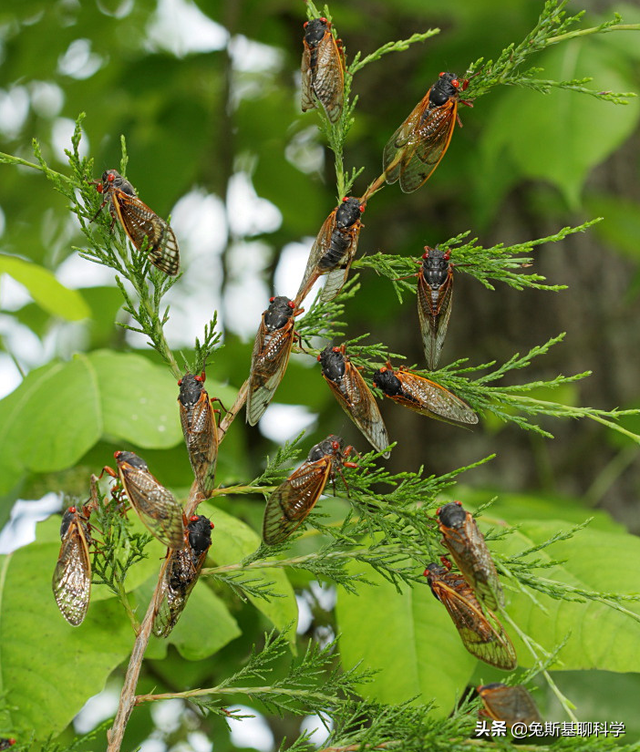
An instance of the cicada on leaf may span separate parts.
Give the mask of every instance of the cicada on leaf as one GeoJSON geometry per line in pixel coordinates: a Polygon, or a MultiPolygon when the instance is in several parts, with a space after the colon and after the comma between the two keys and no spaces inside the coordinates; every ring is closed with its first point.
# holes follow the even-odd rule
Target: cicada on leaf
{"type": "Polygon", "coordinates": [[[333,123],[338,121],[342,113],[344,94],[344,57],[343,52],[331,30],[331,23],[325,18],[317,18],[304,23],[303,52],[301,67],[302,78],[301,107],[303,112],[316,107],[315,97],[322,104],[329,119],[333,123]]]}
{"type": "Polygon", "coordinates": [[[60,530],[61,546],[59,555],[53,575],[52,586],[54,596],[59,609],[66,620],[73,626],[78,626],[83,622],[89,606],[91,590],[91,563],[89,551],[91,540],[89,520],[92,505],[88,504],[83,507],[70,506],[64,513],[60,530]]]}
{"type": "Polygon", "coordinates": [[[373,377],[373,383],[388,397],[397,403],[428,417],[450,423],[477,424],[478,416],[467,403],[442,386],[424,377],[407,370],[402,366],[395,371],[389,362],[387,365],[376,372],[373,377]]]}
{"type": "Polygon", "coordinates": [[[153,633],[159,637],[167,637],[175,626],[197,581],[205,561],[211,542],[211,531],[214,526],[208,518],[202,515],[192,515],[188,522],[185,518],[184,540],[181,548],[170,551],[163,572],[161,588],[160,603],[152,625],[153,633]]]}
{"type": "Polygon", "coordinates": [[[267,310],[263,312],[262,317],[253,348],[247,397],[246,420],[251,425],[255,425],[266,410],[285,373],[295,336],[294,317],[302,312],[290,299],[284,296],[270,297],[270,304],[267,310]]]}
{"type": "Polygon", "coordinates": [[[440,566],[431,562],[424,573],[428,580],[433,594],[445,607],[458,631],[464,645],[471,654],[490,665],[503,670],[513,670],[517,665],[517,659],[514,647],[504,629],[493,613],[488,610],[486,616],[466,580],[459,574],[449,571],[449,566],[440,566]]]}
{"type": "Polygon", "coordinates": [[[418,313],[423,344],[426,359],[429,370],[436,369],[445,338],[450,318],[453,292],[453,270],[450,261],[450,251],[442,251],[437,248],[425,247],[420,270],[418,274],[417,297],[418,313]]]}
{"type": "Polygon", "coordinates": [[[105,197],[98,214],[108,201],[113,220],[117,219],[134,246],[139,250],[145,249],[151,263],[168,275],[173,276],[177,275],[179,270],[179,248],[174,232],[168,223],[160,217],[138,198],[131,184],[115,170],[111,169],[103,173],[101,182],[96,182],[96,189],[105,197]]]}
{"type": "Polygon", "coordinates": [[[432,175],[443,157],[449,145],[456,122],[460,90],[465,90],[468,82],[461,82],[455,74],[450,72],[442,72],[421,101],[402,124],[395,132],[385,147],[383,157],[384,175],[387,183],[392,184],[399,180],[401,190],[406,193],[414,192],[432,175]]]}
{"type": "Polygon", "coordinates": [[[339,436],[332,435],[312,448],[306,461],[274,491],[267,500],[263,524],[263,540],[268,546],[284,542],[305,520],[322,494],[328,480],[340,472],[343,466],[355,467],[355,464],[345,460],[354,449],[350,446],[343,449],[343,441],[339,436]]]}
{"type": "Polygon", "coordinates": [[[149,531],[164,545],[172,549],[176,549],[182,546],[184,537],[183,516],[182,508],[171,492],[159,483],[157,479],[149,472],[147,464],[133,452],[117,450],[114,454],[123,488],[133,507],[149,531]]]}
{"type": "Polygon", "coordinates": [[[483,604],[493,610],[504,607],[504,595],[495,566],[483,536],[471,514],[464,510],[460,502],[452,502],[444,505],[437,510],[440,531],[443,536],[442,542],[448,550],[462,574],[483,604]]]}
{"type": "MultiPolygon", "coordinates": [[[[322,366],[322,375],[334,394],[339,404],[375,449],[383,453],[390,443],[387,431],[374,396],[356,367],[352,364],[345,351],[345,347],[334,347],[328,345],[317,358],[322,366]]],[[[389,457],[391,453],[385,452],[383,457],[389,457]]]]}
{"type": "Polygon", "coordinates": [[[327,275],[325,285],[320,295],[320,302],[327,302],[332,300],[344,286],[352,263],[356,253],[360,232],[363,226],[360,218],[365,209],[365,204],[359,199],[352,197],[345,197],[340,205],[332,211],[324,222],[312,246],[303,278],[295,299],[296,305],[300,305],[318,278],[323,275],[327,275]]]}
{"type": "Polygon", "coordinates": [[[208,498],[213,490],[218,449],[218,434],[216,421],[210,398],[204,387],[205,375],[204,370],[199,376],[187,372],[178,383],[180,390],[178,398],[181,424],[190,462],[201,493],[208,498]]]}
{"type": "Polygon", "coordinates": [[[542,723],[542,719],[535,703],[527,689],[522,685],[508,686],[501,683],[492,683],[476,688],[484,706],[478,713],[480,717],[484,716],[494,720],[504,722],[507,728],[511,728],[516,723],[523,723],[527,725],[534,723],[542,723]]]}

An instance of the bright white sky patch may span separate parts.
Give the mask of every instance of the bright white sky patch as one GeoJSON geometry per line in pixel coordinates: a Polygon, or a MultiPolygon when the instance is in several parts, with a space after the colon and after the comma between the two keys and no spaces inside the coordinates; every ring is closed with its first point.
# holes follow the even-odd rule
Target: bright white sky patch
{"type": "Polygon", "coordinates": [[[250,747],[259,750],[259,752],[269,752],[273,749],[274,743],[273,735],[263,716],[256,710],[247,706],[241,705],[228,706],[228,711],[238,711],[243,715],[253,715],[253,718],[243,718],[242,720],[226,719],[230,729],[231,741],[237,748],[250,747]]]}
{"type": "Polygon", "coordinates": [[[159,0],[158,7],[147,28],[147,47],[152,51],[164,50],[172,53],[178,57],[183,57],[189,53],[214,51],[224,49],[230,36],[225,28],[208,17],[193,3],[186,0],[159,0]]]}
{"type": "Polygon", "coordinates": [[[46,118],[51,118],[57,115],[60,111],[64,103],[65,96],[63,90],[57,85],[47,81],[32,81],[30,85],[31,99],[31,104],[34,111],[38,116],[46,118]]]}
{"type": "Polygon", "coordinates": [[[233,66],[237,71],[262,73],[266,71],[277,72],[282,66],[285,57],[281,50],[249,39],[242,35],[235,35],[230,41],[228,47],[232,60],[233,66]]]}
{"type": "Polygon", "coordinates": [[[310,411],[305,406],[277,403],[271,403],[258,424],[263,435],[278,444],[282,444],[286,441],[291,441],[304,430],[310,429],[317,419],[317,414],[310,411]]]}
{"type": "Polygon", "coordinates": [[[268,200],[258,196],[248,175],[243,172],[238,172],[232,176],[229,182],[227,199],[228,221],[232,234],[237,237],[243,237],[261,233],[268,233],[276,231],[282,225],[282,215],[278,208],[268,200]]]}
{"type": "Polygon", "coordinates": [[[66,51],[58,60],[58,73],[77,79],[82,80],[89,78],[99,70],[104,61],[101,56],[91,51],[91,41],[87,39],[81,38],[72,41],[66,51]]]}
{"type": "Polygon", "coordinates": [[[102,692],[92,697],[87,701],[74,720],[74,725],[75,731],[79,734],[85,734],[92,730],[100,723],[115,714],[118,707],[120,692],[113,688],[105,688],[102,692]]]}
{"type": "Polygon", "coordinates": [[[29,95],[27,89],[23,86],[14,86],[7,90],[0,89],[0,132],[8,138],[12,138],[18,135],[23,125],[28,113],[29,107],[29,95]]]}
{"type": "MultiPolygon", "coordinates": [[[[65,150],[71,149],[71,141],[76,125],[73,120],[66,118],[57,118],[53,121],[52,128],[52,146],[57,159],[61,162],[66,164],[68,160],[65,150]]],[[[81,139],[78,150],[80,157],[86,157],[89,153],[89,145],[88,138],[83,130],[81,139]]]]}
{"type": "Polygon", "coordinates": [[[61,509],[61,494],[50,492],[38,500],[30,501],[18,500],[13,507],[10,520],[0,533],[0,554],[10,553],[18,548],[35,540],[36,523],[46,519],[53,513],[61,509]]]}
{"type": "Polygon", "coordinates": [[[311,742],[319,746],[324,743],[328,737],[330,732],[333,727],[333,723],[331,719],[327,717],[321,718],[318,714],[305,716],[300,725],[301,732],[313,732],[310,737],[311,742]]]}

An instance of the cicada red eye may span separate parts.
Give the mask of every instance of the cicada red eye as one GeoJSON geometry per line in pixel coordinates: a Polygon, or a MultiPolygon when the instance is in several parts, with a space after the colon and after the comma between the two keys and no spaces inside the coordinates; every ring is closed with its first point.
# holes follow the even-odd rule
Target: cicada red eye
{"type": "Polygon", "coordinates": [[[190,517],[190,521],[193,522],[197,521],[198,519],[198,515],[193,515],[190,517]]]}
{"type": "Polygon", "coordinates": [[[348,199],[348,197],[343,197],[342,202],[345,203],[348,199]]]}
{"type": "Polygon", "coordinates": [[[111,172],[109,172],[107,176],[108,183],[109,182],[114,182],[115,178],[115,174],[111,172]]]}
{"type": "Polygon", "coordinates": [[[364,213],[366,206],[361,204],[359,207],[360,212],[363,213],[364,213]]]}
{"type": "Polygon", "coordinates": [[[273,296],[269,298],[269,302],[272,303],[274,302],[275,298],[274,296],[273,296]]]}
{"type": "Polygon", "coordinates": [[[321,21],[324,23],[328,23],[327,19],[323,17],[321,17],[320,20],[321,21]]]}
{"type": "Polygon", "coordinates": [[[455,79],[451,81],[452,86],[456,87],[454,88],[459,88],[460,84],[458,80],[459,79],[455,79]]]}
{"type": "Polygon", "coordinates": [[[448,261],[449,261],[451,257],[451,253],[448,249],[444,254],[443,258],[448,261]]]}
{"type": "Polygon", "coordinates": [[[78,509],[74,506],[72,506],[68,508],[68,511],[73,514],[75,514],[77,510],[78,509]]]}
{"type": "Polygon", "coordinates": [[[305,23],[304,21],[303,28],[306,29],[309,23],[307,20],[305,23]]]}
{"type": "Polygon", "coordinates": [[[295,309],[295,303],[293,301],[289,301],[288,304],[287,304],[290,309],[295,309]]]}
{"type": "Polygon", "coordinates": [[[214,529],[214,527],[215,527],[213,522],[208,523],[210,524],[210,529],[214,529]]]}

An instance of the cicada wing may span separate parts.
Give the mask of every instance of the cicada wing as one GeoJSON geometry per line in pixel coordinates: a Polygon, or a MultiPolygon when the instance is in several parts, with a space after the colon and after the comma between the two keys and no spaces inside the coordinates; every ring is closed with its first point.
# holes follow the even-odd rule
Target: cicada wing
{"type": "Polygon", "coordinates": [[[146,237],[147,241],[146,252],[151,263],[170,276],[176,276],[179,270],[179,249],[176,237],[171,227],[139,199],[116,189],[112,189],[112,201],[118,217],[126,233],[136,248],[140,250],[143,246],[146,237]]]}
{"type": "Polygon", "coordinates": [[[429,97],[428,92],[410,114],[394,133],[385,146],[383,153],[383,166],[386,182],[392,184],[398,180],[403,169],[409,162],[414,152],[416,145],[416,129],[425,109],[428,107],[429,97]]]}
{"type": "Polygon", "coordinates": [[[325,379],[342,408],[353,421],[374,448],[380,452],[384,452],[383,457],[388,458],[390,453],[384,451],[390,444],[388,433],[376,401],[371,391],[358,370],[351,363],[347,363],[346,370],[339,385],[329,379],[325,379]]]}
{"type": "Polygon", "coordinates": [[[319,303],[324,303],[329,302],[335,298],[347,281],[351,265],[356,255],[361,227],[362,223],[358,223],[353,229],[351,235],[351,242],[343,260],[337,267],[329,272],[326,276],[326,281],[319,296],[319,303]]]}
{"type": "MultiPolygon", "coordinates": [[[[404,390],[412,399],[417,404],[423,405],[423,409],[413,406],[416,411],[433,418],[455,423],[478,424],[478,417],[468,404],[443,387],[427,379],[408,372],[399,372],[395,374],[400,378],[404,390]]],[[[407,406],[412,406],[407,402],[407,406]]]]}
{"type": "Polygon", "coordinates": [[[329,119],[333,123],[338,121],[342,113],[344,90],[344,74],[342,60],[336,41],[328,29],[319,44],[317,54],[317,64],[312,75],[312,88],[325,110],[329,119]]]}
{"type": "Polygon", "coordinates": [[[476,521],[471,514],[467,512],[464,527],[464,541],[459,545],[456,539],[460,537],[455,530],[450,531],[455,535],[451,536],[445,535],[445,542],[465,578],[471,584],[482,603],[492,610],[504,607],[504,596],[495,565],[486,544],[484,537],[478,528],[476,521]],[[450,536],[452,545],[447,545],[447,540],[450,536]]]}
{"type": "Polygon", "coordinates": [[[320,275],[319,262],[326,253],[330,245],[332,232],[335,226],[335,220],[336,210],[334,209],[325,220],[312,246],[307,263],[301,284],[295,298],[296,305],[300,304],[320,275]]]}
{"type": "Polygon", "coordinates": [[[285,373],[293,344],[294,334],[293,320],[278,329],[270,333],[262,321],[255,340],[252,357],[247,398],[246,417],[248,423],[253,426],[257,423],[266,410],[285,373]]]}
{"type": "Polygon", "coordinates": [[[211,495],[215,480],[215,470],[218,452],[218,437],[217,426],[213,409],[207,392],[203,389],[200,398],[192,409],[187,409],[180,402],[180,419],[191,465],[201,493],[207,498],[211,495]]]}
{"type": "Polygon", "coordinates": [[[516,723],[524,723],[528,725],[543,722],[535,702],[525,687],[521,685],[511,686],[497,684],[479,687],[478,691],[489,717],[495,720],[504,721],[509,728],[516,723]]]}
{"type": "Polygon", "coordinates": [[[457,99],[452,98],[448,102],[441,106],[428,109],[423,120],[417,123],[414,139],[415,147],[408,159],[404,159],[399,178],[402,191],[408,193],[415,191],[430,177],[437,167],[449,146],[456,120],[457,108],[457,99]]]}
{"type": "Polygon", "coordinates": [[[162,486],[149,472],[129,466],[119,468],[125,491],[132,505],[149,531],[164,545],[172,549],[180,548],[182,544],[184,533],[182,508],[170,491],[162,486]]]}
{"type": "Polygon", "coordinates": [[[444,605],[459,633],[465,647],[471,654],[489,664],[503,670],[513,670],[517,665],[517,657],[511,641],[494,614],[485,615],[470,589],[462,593],[446,582],[443,578],[431,584],[438,598],[444,605]]]}
{"type": "Polygon", "coordinates": [[[71,522],[63,538],[59,555],[54,572],[52,583],[52,588],[56,602],[61,613],[72,626],[79,626],[85,618],[89,606],[91,590],[91,566],[86,531],[82,522],[76,516],[71,522]]]}
{"type": "Polygon", "coordinates": [[[438,296],[435,305],[432,300],[431,291],[420,273],[418,278],[417,297],[419,320],[425,356],[429,370],[435,370],[437,366],[448,328],[451,312],[453,289],[452,274],[438,291],[438,296]]]}
{"type": "Polygon", "coordinates": [[[306,41],[303,41],[304,47],[301,64],[301,108],[303,112],[315,108],[315,102],[313,98],[312,83],[311,56],[311,50],[306,41]]]}
{"type": "Polygon", "coordinates": [[[273,545],[281,543],[287,539],[304,520],[310,512],[322,493],[329,477],[332,465],[330,458],[324,458],[315,462],[305,462],[287,479],[267,499],[263,523],[263,540],[268,545],[273,545]]]}

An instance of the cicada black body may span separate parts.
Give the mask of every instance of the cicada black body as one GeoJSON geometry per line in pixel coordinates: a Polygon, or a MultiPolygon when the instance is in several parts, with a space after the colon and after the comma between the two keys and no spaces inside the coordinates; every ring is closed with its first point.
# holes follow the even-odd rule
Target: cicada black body
{"type": "Polygon", "coordinates": [[[439,420],[452,423],[474,424],[478,423],[478,417],[468,404],[440,385],[434,382],[401,367],[397,370],[392,369],[392,364],[388,364],[373,375],[373,383],[388,397],[394,401],[420,414],[439,420]]]}
{"type": "Polygon", "coordinates": [[[178,398],[181,425],[191,464],[200,492],[208,499],[214,487],[215,472],[218,450],[218,438],[217,425],[210,398],[204,387],[205,375],[203,371],[199,376],[187,372],[178,383],[180,390],[178,398]]]}
{"type": "Polygon", "coordinates": [[[153,633],[159,637],[167,637],[175,626],[199,577],[211,544],[211,531],[214,526],[208,518],[202,515],[193,515],[185,525],[183,546],[169,553],[163,575],[160,604],[153,623],[153,633]]]}
{"type": "Polygon", "coordinates": [[[284,296],[271,297],[269,307],[262,315],[262,319],[255,340],[252,356],[247,397],[246,420],[251,425],[255,425],[266,410],[285,373],[295,336],[295,328],[294,317],[302,312],[290,299],[284,296]]]}
{"type": "Polygon", "coordinates": [[[180,548],[183,543],[184,532],[182,508],[171,492],[159,483],[149,471],[145,462],[133,452],[117,450],[114,454],[123,488],[132,505],[147,528],[161,543],[172,549],[180,548]]]}
{"type": "MultiPolygon", "coordinates": [[[[389,444],[389,437],[377,404],[374,397],[357,368],[352,364],[345,352],[345,347],[333,347],[329,344],[321,353],[318,358],[322,366],[322,374],[341,407],[353,421],[371,444],[377,451],[383,452],[389,444]]],[[[389,452],[385,452],[383,456],[390,457],[389,452]]]]}
{"type": "Polygon", "coordinates": [[[141,250],[146,242],[146,252],[151,263],[165,273],[171,276],[177,275],[179,270],[179,249],[175,233],[167,222],[160,217],[138,198],[131,184],[114,169],[103,172],[102,181],[96,184],[97,189],[105,198],[99,212],[108,201],[112,217],[118,220],[136,249],[141,250]]]}
{"type": "Polygon", "coordinates": [[[332,435],[312,448],[306,461],[274,491],[267,500],[263,524],[263,540],[268,545],[275,545],[283,542],[299,527],[309,514],[322,494],[328,480],[341,470],[342,466],[355,467],[353,463],[345,461],[353,449],[350,445],[343,449],[343,441],[339,436],[332,435]]]}
{"type": "Polygon", "coordinates": [[[455,74],[448,72],[441,72],[437,81],[433,84],[424,97],[393,135],[385,147],[383,157],[383,166],[386,182],[392,184],[399,180],[401,190],[406,193],[414,192],[432,175],[446,152],[450,142],[456,121],[460,90],[466,89],[467,81],[461,82],[455,74]]]}
{"type": "Polygon", "coordinates": [[[365,204],[359,199],[352,197],[345,197],[340,205],[331,212],[323,224],[313,244],[302,281],[295,299],[298,306],[304,299],[317,279],[324,274],[328,276],[320,297],[320,302],[328,302],[336,296],[347,280],[350,268],[356,253],[360,232],[363,226],[360,218],[365,209],[365,204]]]}
{"type": "Polygon", "coordinates": [[[494,610],[504,605],[504,596],[495,566],[483,536],[471,514],[464,510],[460,502],[452,502],[444,505],[437,510],[440,531],[443,536],[442,542],[446,547],[465,578],[483,604],[494,610]]]}
{"type": "Polygon", "coordinates": [[[436,369],[445,338],[450,318],[453,290],[453,270],[450,261],[450,251],[442,251],[437,248],[425,247],[425,251],[422,257],[421,268],[418,274],[417,299],[418,313],[424,350],[428,367],[431,371],[436,369]]]}
{"type": "Polygon", "coordinates": [[[504,629],[493,613],[488,610],[484,613],[471,588],[462,576],[449,570],[450,566],[440,566],[431,562],[424,573],[428,580],[433,594],[445,607],[458,631],[464,645],[471,654],[489,664],[503,670],[513,670],[518,663],[514,647],[504,629]]]}
{"type": "Polygon", "coordinates": [[[301,67],[302,75],[302,112],[316,107],[315,97],[322,104],[330,121],[335,124],[342,114],[344,94],[344,55],[331,30],[331,23],[325,18],[317,18],[304,23],[303,52],[301,67]]]}

